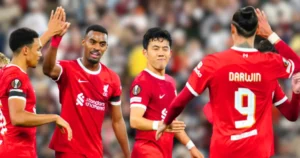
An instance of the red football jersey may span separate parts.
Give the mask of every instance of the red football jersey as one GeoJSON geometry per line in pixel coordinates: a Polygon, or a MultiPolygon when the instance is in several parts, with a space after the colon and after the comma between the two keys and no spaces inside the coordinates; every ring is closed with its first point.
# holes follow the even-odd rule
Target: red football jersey
{"type": "Polygon", "coordinates": [[[64,152],[78,153],[83,154],[88,157],[103,157],[103,150],[101,132],[102,124],[105,116],[105,112],[109,105],[120,106],[121,104],[120,98],[121,94],[121,85],[119,77],[116,73],[109,69],[104,65],[100,63],[100,69],[97,71],[91,71],[84,67],[80,59],[69,61],[60,61],[58,66],[61,66],[61,73],[56,81],[59,89],[60,102],[62,106],[61,113],[61,117],[65,119],[71,126],[73,133],[73,139],[70,141],[67,140],[67,135],[60,132],[60,129],[56,128],[49,147],[57,151],[64,152]]]}
{"type": "MultiPolygon", "coordinates": [[[[162,76],[157,75],[147,69],[145,69],[136,77],[131,86],[130,97],[130,107],[138,107],[142,108],[146,110],[143,117],[147,119],[156,121],[160,121],[164,119],[167,113],[166,109],[170,104],[172,100],[176,97],[176,88],[174,79],[168,75],[162,76]]],[[[156,131],[145,131],[137,130],[135,140],[147,140],[155,143],[158,148],[163,152],[165,158],[171,158],[172,154],[173,142],[174,134],[170,133],[164,133],[162,137],[157,141],[156,141],[155,137],[156,131]]]]}
{"type": "Polygon", "coordinates": [[[232,47],[232,48],[220,53],[213,54],[206,57],[197,66],[192,73],[186,85],[189,90],[196,96],[201,93],[207,87],[209,88],[210,98],[214,122],[213,127],[213,131],[210,152],[212,158],[222,158],[226,157],[237,158],[245,158],[250,157],[261,158],[270,157],[273,153],[273,146],[272,111],[272,92],[274,91],[276,84],[278,78],[287,78],[292,75],[294,68],[294,64],[291,60],[287,60],[277,54],[271,53],[261,53],[252,48],[244,48],[232,47]]]}
{"type": "MultiPolygon", "coordinates": [[[[277,82],[275,89],[272,94],[272,97],[274,106],[278,106],[282,104],[286,101],[287,101],[288,98],[287,97],[281,88],[280,84],[278,83],[277,82]]],[[[213,123],[213,115],[210,102],[208,102],[203,108],[203,112],[205,116],[210,123],[213,123]]]]}
{"type": "Polygon", "coordinates": [[[21,157],[19,158],[37,157],[36,152],[36,127],[19,127],[12,125],[9,113],[8,100],[14,98],[23,99],[26,103],[25,110],[32,113],[35,113],[35,108],[36,100],[35,93],[33,87],[30,82],[30,80],[26,72],[25,72],[20,68],[16,65],[9,64],[2,69],[2,73],[0,77],[0,84],[1,82],[0,91],[0,100],[2,105],[1,110],[4,117],[0,121],[0,131],[3,136],[3,141],[1,146],[0,144],[0,153],[1,157],[21,157]]]}

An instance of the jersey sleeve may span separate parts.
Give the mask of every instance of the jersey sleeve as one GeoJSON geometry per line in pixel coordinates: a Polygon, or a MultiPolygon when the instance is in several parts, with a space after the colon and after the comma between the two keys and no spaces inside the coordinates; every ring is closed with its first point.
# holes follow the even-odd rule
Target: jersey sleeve
{"type": "Polygon", "coordinates": [[[55,80],[53,81],[55,81],[59,84],[60,83],[62,83],[62,81],[67,79],[67,74],[69,63],[69,61],[63,60],[59,60],[61,61],[57,61],[56,65],[60,67],[61,69],[61,71],[57,79],[55,80]]]}
{"type": "Polygon", "coordinates": [[[273,102],[274,106],[278,106],[282,104],[287,100],[288,100],[287,96],[286,96],[281,87],[279,83],[278,83],[275,89],[273,96],[273,102]]]}
{"type": "Polygon", "coordinates": [[[285,58],[277,54],[272,53],[268,53],[268,60],[271,62],[266,66],[269,66],[269,75],[270,75],[272,79],[285,78],[290,78],[294,72],[295,66],[293,61],[289,59],[285,59],[285,58]]]}
{"type": "Polygon", "coordinates": [[[150,86],[148,86],[146,81],[141,81],[137,80],[139,81],[134,81],[131,87],[130,92],[130,107],[137,107],[142,108],[146,110],[151,96],[150,93],[150,88],[147,88],[150,86]]]}
{"type": "Polygon", "coordinates": [[[8,84],[7,89],[8,99],[12,99],[14,98],[21,99],[25,101],[26,101],[28,89],[28,85],[30,84],[28,80],[24,75],[20,74],[13,74],[9,76],[6,81],[7,81],[6,84],[8,84]]]}
{"type": "Polygon", "coordinates": [[[115,106],[119,106],[121,105],[121,101],[122,87],[120,79],[118,75],[116,73],[114,78],[115,82],[113,83],[115,83],[113,92],[112,97],[111,95],[109,102],[110,100],[111,105],[115,106]]]}
{"type": "Polygon", "coordinates": [[[215,59],[211,56],[207,56],[195,67],[190,76],[187,83],[186,82],[186,86],[189,90],[194,96],[197,96],[202,93],[204,89],[208,86],[208,84],[210,81],[211,77],[212,77],[215,70],[214,64],[215,66],[215,59]]]}

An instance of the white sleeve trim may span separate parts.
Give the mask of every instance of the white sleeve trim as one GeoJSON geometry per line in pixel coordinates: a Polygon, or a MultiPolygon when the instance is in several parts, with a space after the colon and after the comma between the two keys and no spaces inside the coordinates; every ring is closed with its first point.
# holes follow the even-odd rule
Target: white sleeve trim
{"type": "Polygon", "coordinates": [[[147,108],[145,105],[141,104],[132,104],[131,103],[130,108],[138,107],[139,108],[143,108],[145,111],[147,108]]]}
{"type": "Polygon", "coordinates": [[[14,92],[12,91],[19,92],[23,92],[23,90],[21,89],[11,89],[10,92],[14,92]]]}
{"type": "Polygon", "coordinates": [[[56,80],[55,78],[54,81],[59,81],[60,78],[63,72],[63,69],[61,65],[59,64],[57,64],[55,65],[59,66],[61,70],[59,75],[56,80]]]}
{"type": "Polygon", "coordinates": [[[112,104],[110,105],[116,106],[120,106],[121,104],[121,100],[119,101],[113,101],[109,102],[112,104]]]}
{"type": "Polygon", "coordinates": [[[8,100],[13,99],[20,99],[26,102],[26,98],[25,97],[15,96],[10,96],[8,99],[8,100]]]}
{"type": "Polygon", "coordinates": [[[285,102],[288,98],[286,97],[288,96],[284,96],[282,99],[274,103],[274,106],[278,106],[285,102]]]}
{"type": "Polygon", "coordinates": [[[271,44],[275,44],[279,39],[280,41],[280,37],[274,32],[268,37],[268,39],[271,44]]]}
{"type": "Polygon", "coordinates": [[[139,102],[143,101],[142,100],[142,98],[140,97],[134,97],[130,98],[130,103],[139,102]]]}
{"type": "Polygon", "coordinates": [[[189,90],[194,96],[198,96],[199,95],[191,86],[187,81],[186,86],[189,90]]]}
{"type": "Polygon", "coordinates": [[[289,60],[291,64],[291,68],[292,66],[291,70],[292,69],[289,75],[289,78],[291,78],[291,77],[294,72],[295,66],[293,61],[291,60],[289,60]]]}

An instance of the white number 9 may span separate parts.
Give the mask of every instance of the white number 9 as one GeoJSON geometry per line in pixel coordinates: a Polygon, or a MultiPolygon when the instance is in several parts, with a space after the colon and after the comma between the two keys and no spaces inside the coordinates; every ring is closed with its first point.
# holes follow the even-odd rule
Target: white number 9
{"type": "Polygon", "coordinates": [[[246,88],[238,88],[238,91],[235,91],[235,109],[236,109],[243,115],[247,115],[247,119],[245,120],[235,121],[235,127],[239,129],[240,128],[248,128],[252,126],[255,122],[255,111],[256,101],[255,94],[250,90],[246,88]],[[246,96],[248,97],[248,105],[247,107],[243,106],[243,97],[246,96]]]}

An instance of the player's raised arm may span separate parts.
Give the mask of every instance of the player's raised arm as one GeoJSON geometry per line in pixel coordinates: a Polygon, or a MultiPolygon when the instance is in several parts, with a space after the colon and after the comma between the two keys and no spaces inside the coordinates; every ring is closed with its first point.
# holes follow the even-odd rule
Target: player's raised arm
{"type": "Polygon", "coordinates": [[[43,47],[50,39],[50,38],[54,36],[62,33],[67,25],[69,24],[60,20],[63,18],[64,14],[64,9],[61,7],[57,7],[55,11],[55,13],[52,9],[48,24],[48,27],[45,33],[42,34],[40,38],[40,43],[43,47]]]}
{"type": "Polygon", "coordinates": [[[188,136],[184,130],[183,131],[176,133],[175,132],[175,136],[180,143],[186,146],[190,153],[191,157],[192,158],[204,158],[203,154],[199,151],[192,141],[188,136]]]}
{"type": "Polygon", "coordinates": [[[289,101],[280,87],[278,86],[276,90],[275,91],[274,99],[278,100],[280,100],[274,103],[274,104],[282,114],[284,117],[290,121],[295,121],[298,119],[300,107],[300,84],[300,73],[296,73],[292,78],[292,86],[293,92],[291,101],[289,101]]]}
{"type": "Polygon", "coordinates": [[[57,51],[58,47],[63,36],[67,31],[70,25],[70,23],[66,22],[66,16],[65,12],[63,8],[59,7],[57,10],[58,13],[53,15],[53,12],[51,15],[49,23],[49,30],[53,32],[53,37],[51,36],[52,38],[50,47],[45,55],[44,61],[43,64],[43,70],[44,74],[52,78],[53,79],[57,79],[62,70],[60,66],[56,65],[56,61],[57,51]],[[60,32],[56,31],[54,30],[56,30],[54,26],[52,27],[50,26],[55,25],[55,24],[62,27],[60,32]]]}
{"type": "Polygon", "coordinates": [[[280,38],[277,34],[272,31],[271,27],[268,22],[267,18],[264,12],[259,10],[260,9],[256,9],[256,13],[258,20],[258,26],[257,35],[258,35],[267,39],[274,45],[279,54],[286,58],[291,60],[294,62],[295,68],[294,73],[295,71],[295,73],[300,71],[300,59],[296,53],[283,41],[280,38]]]}

